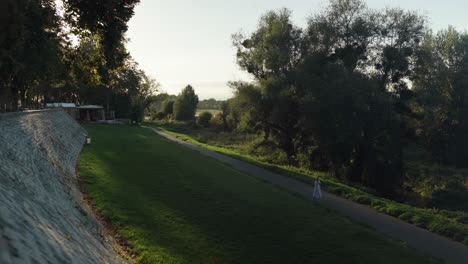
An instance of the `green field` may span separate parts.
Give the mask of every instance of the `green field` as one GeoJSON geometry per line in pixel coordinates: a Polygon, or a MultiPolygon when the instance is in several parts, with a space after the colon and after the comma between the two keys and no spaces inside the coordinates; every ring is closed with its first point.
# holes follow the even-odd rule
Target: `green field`
{"type": "Polygon", "coordinates": [[[401,243],[391,242],[367,228],[352,222],[317,203],[309,201],[297,195],[278,189],[251,176],[240,172],[215,160],[170,142],[143,128],[127,126],[86,125],[94,143],[85,147],[80,158],[80,176],[84,182],[84,188],[101,214],[129,244],[138,254],[137,261],[147,263],[412,263],[431,263],[428,259],[419,255],[401,243]]]}
{"type": "Polygon", "coordinates": [[[196,116],[200,116],[199,115],[204,112],[209,112],[214,116],[222,112],[220,111],[222,110],[208,109],[197,109],[196,112],[196,116]]]}

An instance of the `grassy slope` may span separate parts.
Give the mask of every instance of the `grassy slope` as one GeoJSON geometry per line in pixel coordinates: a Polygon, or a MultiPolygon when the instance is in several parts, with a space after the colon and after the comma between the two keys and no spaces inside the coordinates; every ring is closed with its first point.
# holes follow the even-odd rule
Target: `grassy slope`
{"type": "Polygon", "coordinates": [[[243,160],[276,172],[293,177],[307,183],[312,183],[316,176],[320,176],[324,184],[324,188],[328,191],[336,194],[353,201],[370,206],[381,212],[394,216],[408,222],[463,243],[468,244],[468,213],[462,212],[456,212],[441,210],[416,208],[412,206],[381,198],[349,186],[334,181],[322,173],[313,172],[289,166],[274,165],[254,156],[246,154],[241,154],[236,150],[230,149],[231,146],[225,147],[215,146],[199,142],[190,135],[174,132],[171,126],[163,126],[156,124],[150,124],[174,136],[199,146],[243,160]]]}
{"type": "Polygon", "coordinates": [[[352,223],[328,209],[287,192],[280,190],[253,177],[239,172],[215,160],[172,143],[143,128],[123,126],[90,125],[86,127],[93,138],[93,144],[85,147],[80,159],[80,174],[85,184],[85,189],[100,212],[140,255],[138,260],[150,263],[429,263],[425,259],[402,245],[390,242],[366,228],[352,223]]]}

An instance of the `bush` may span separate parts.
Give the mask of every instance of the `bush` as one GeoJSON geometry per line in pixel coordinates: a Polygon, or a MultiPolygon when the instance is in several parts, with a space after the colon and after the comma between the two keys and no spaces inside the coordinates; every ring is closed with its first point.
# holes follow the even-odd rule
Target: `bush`
{"type": "Polygon", "coordinates": [[[409,222],[411,222],[412,218],[414,217],[414,213],[410,212],[406,212],[402,214],[398,217],[402,220],[409,222]]]}
{"type": "Polygon", "coordinates": [[[458,191],[440,190],[433,193],[431,201],[430,200],[429,205],[433,207],[440,208],[457,211],[468,211],[468,191],[458,191]]]}
{"type": "Polygon", "coordinates": [[[205,111],[200,114],[197,120],[197,124],[203,127],[208,127],[213,116],[212,113],[205,111]]]}
{"type": "Polygon", "coordinates": [[[166,118],[166,114],[163,112],[159,112],[154,115],[153,116],[153,120],[164,120],[162,119],[166,118]]]}
{"type": "Polygon", "coordinates": [[[219,114],[214,115],[211,119],[209,123],[209,126],[218,129],[223,129],[223,123],[222,114],[218,113],[219,114]]]}
{"type": "Polygon", "coordinates": [[[142,105],[138,104],[135,104],[131,106],[130,115],[130,119],[132,124],[138,124],[142,122],[143,121],[144,113],[144,109],[142,105]]]}
{"type": "Polygon", "coordinates": [[[397,217],[398,217],[404,213],[405,213],[403,209],[401,208],[399,208],[395,206],[388,206],[386,209],[386,213],[392,216],[397,217]]]}
{"type": "Polygon", "coordinates": [[[359,203],[362,204],[366,205],[370,205],[372,202],[370,198],[366,196],[362,195],[358,196],[354,199],[354,200],[359,203]]]}

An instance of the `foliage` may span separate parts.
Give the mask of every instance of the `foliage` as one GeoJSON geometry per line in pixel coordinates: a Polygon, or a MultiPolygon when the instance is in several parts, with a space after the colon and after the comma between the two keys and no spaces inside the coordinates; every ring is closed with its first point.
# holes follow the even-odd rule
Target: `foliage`
{"type": "Polygon", "coordinates": [[[188,85],[178,96],[174,103],[173,110],[174,116],[176,120],[181,121],[189,121],[195,119],[195,114],[199,100],[192,86],[188,85]]]}
{"type": "Polygon", "coordinates": [[[173,104],[175,100],[177,97],[173,95],[170,95],[166,93],[161,93],[156,95],[152,96],[151,102],[147,109],[146,110],[146,115],[149,116],[162,115],[161,119],[162,118],[165,118],[172,115],[173,111],[173,104]]]}
{"type": "Polygon", "coordinates": [[[126,51],[124,34],[127,29],[127,23],[132,16],[134,7],[139,1],[133,0],[113,1],[86,1],[66,0],[62,1],[44,0],[25,0],[13,1],[8,0],[0,2],[0,62],[0,103],[3,110],[11,111],[20,108],[41,108],[47,102],[69,102],[79,104],[90,104],[105,105],[108,110],[115,110],[118,117],[128,117],[136,113],[141,120],[141,108],[146,108],[148,104],[144,94],[148,91],[147,85],[154,86],[149,79],[137,66],[126,51]],[[139,103],[139,107],[133,106],[139,103]]]}
{"type": "Polygon", "coordinates": [[[44,85],[44,82],[53,80],[55,76],[54,69],[60,67],[60,56],[61,40],[59,36],[60,30],[59,19],[55,12],[55,8],[54,1],[50,0],[39,1],[27,0],[14,1],[8,0],[0,3],[0,76],[0,103],[6,104],[8,108],[15,110],[20,106],[27,107],[26,98],[32,98],[41,94],[39,86],[44,85]],[[21,100],[23,104],[17,104],[21,100]],[[38,84],[38,80],[43,81],[38,84]]]}
{"type": "Polygon", "coordinates": [[[467,87],[468,79],[468,35],[459,33],[454,28],[450,27],[434,35],[428,34],[424,41],[423,49],[419,54],[419,61],[415,83],[415,87],[419,93],[421,105],[424,109],[423,130],[423,140],[429,147],[434,158],[440,162],[466,168],[468,164],[468,139],[467,135],[468,129],[468,91],[467,87]]]}
{"type": "Polygon", "coordinates": [[[292,24],[289,10],[271,11],[262,16],[257,29],[251,35],[235,34],[233,39],[237,52],[237,62],[242,69],[251,74],[255,81],[251,83],[236,82],[230,83],[236,93],[234,99],[228,101],[230,108],[225,123],[236,129],[250,129],[263,132],[265,141],[271,139],[287,156],[289,164],[308,163],[313,167],[325,170],[331,169],[338,176],[346,176],[349,180],[364,184],[389,197],[395,195],[402,182],[402,140],[404,135],[402,117],[407,115],[407,99],[408,89],[404,80],[413,73],[415,57],[425,31],[425,18],[415,13],[397,9],[371,10],[361,0],[332,0],[327,9],[309,19],[308,27],[304,30],[292,24]]]}
{"type": "Polygon", "coordinates": [[[197,124],[203,127],[208,127],[213,116],[211,112],[205,111],[200,114],[197,119],[197,124]]]}
{"type": "Polygon", "coordinates": [[[226,101],[221,101],[211,98],[212,99],[202,100],[200,101],[197,108],[200,109],[216,110],[220,110],[222,106],[222,104],[226,101]]]}
{"type": "Polygon", "coordinates": [[[123,64],[126,54],[124,46],[124,34],[128,28],[127,23],[134,14],[134,8],[141,1],[137,0],[104,0],[100,1],[86,0],[64,0],[66,11],[66,16],[68,21],[71,25],[83,30],[87,30],[100,36],[101,43],[104,48],[104,55],[106,63],[106,68],[110,69],[114,69],[123,64]]]}
{"type": "Polygon", "coordinates": [[[163,114],[164,112],[165,116],[169,116],[173,114],[174,110],[174,105],[175,101],[169,100],[170,101],[166,101],[164,107],[163,114]]]}
{"type": "Polygon", "coordinates": [[[255,85],[248,85],[240,83],[233,83],[236,93],[244,97],[243,101],[255,105],[255,111],[250,111],[250,121],[255,120],[258,127],[274,137],[280,148],[286,152],[289,159],[293,163],[296,150],[295,139],[299,132],[297,124],[299,120],[298,109],[298,86],[296,82],[296,68],[302,58],[304,46],[301,29],[291,24],[290,17],[290,11],[283,9],[277,12],[269,12],[260,18],[258,29],[248,37],[239,34],[233,35],[234,45],[237,50],[237,61],[240,67],[252,75],[256,81],[255,85]]]}
{"type": "Polygon", "coordinates": [[[230,110],[228,101],[226,101],[221,104],[221,112],[219,116],[220,120],[221,119],[223,127],[223,131],[225,132],[229,130],[227,119],[230,110]]]}

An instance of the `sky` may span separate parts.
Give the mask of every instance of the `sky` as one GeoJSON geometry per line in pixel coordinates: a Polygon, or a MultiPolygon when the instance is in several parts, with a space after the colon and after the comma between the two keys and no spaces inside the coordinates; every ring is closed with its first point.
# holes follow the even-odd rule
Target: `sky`
{"type": "MultiPolygon", "coordinates": [[[[285,7],[293,11],[292,21],[298,26],[305,27],[307,18],[327,6],[327,0],[243,0],[231,1],[209,0],[142,0],[135,10],[135,16],[130,20],[127,36],[129,40],[127,47],[130,53],[148,75],[156,79],[162,86],[162,91],[172,94],[178,94],[186,85],[191,84],[201,99],[214,98],[220,100],[228,99],[233,95],[227,85],[227,81],[242,80],[251,80],[248,75],[240,70],[235,61],[235,50],[232,45],[231,34],[238,32],[249,34],[255,30],[261,15],[268,11],[285,7]]],[[[430,27],[436,31],[451,25],[462,31],[468,28],[468,17],[465,12],[468,8],[468,1],[464,0],[366,0],[368,6],[372,8],[399,7],[405,9],[418,11],[429,18],[430,27]]]]}

